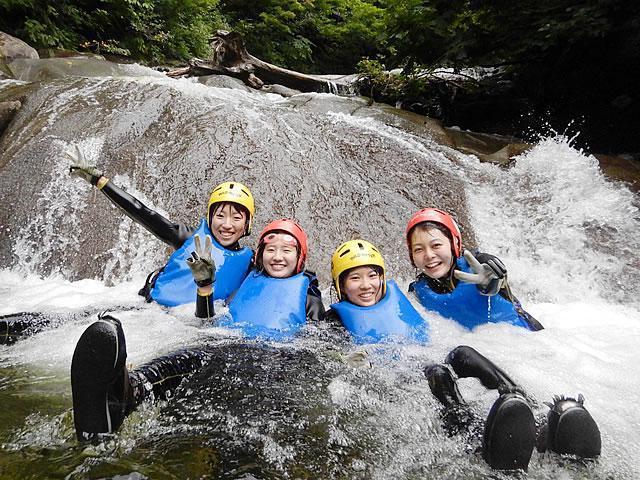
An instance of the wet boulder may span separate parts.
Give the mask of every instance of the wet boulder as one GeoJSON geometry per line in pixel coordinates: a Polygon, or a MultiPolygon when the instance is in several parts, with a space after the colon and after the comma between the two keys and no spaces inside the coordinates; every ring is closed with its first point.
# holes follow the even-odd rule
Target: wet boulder
{"type": "Polygon", "coordinates": [[[26,43],[21,40],[14,37],[3,32],[0,32],[0,62],[7,63],[19,58],[36,59],[40,58],[37,51],[26,43]]]}
{"type": "Polygon", "coordinates": [[[260,91],[262,92],[278,94],[284,97],[290,97],[301,93],[301,91],[283,86],[278,84],[270,84],[268,85],[264,85],[260,91]]]}
{"type": "Polygon", "coordinates": [[[0,102],[0,135],[2,134],[17,112],[22,106],[21,102],[17,101],[10,101],[6,102],[0,102]]]}
{"type": "Polygon", "coordinates": [[[252,89],[246,86],[242,80],[232,77],[225,75],[207,75],[198,77],[198,82],[211,87],[225,88],[241,90],[246,91],[252,91],[252,89]]]}

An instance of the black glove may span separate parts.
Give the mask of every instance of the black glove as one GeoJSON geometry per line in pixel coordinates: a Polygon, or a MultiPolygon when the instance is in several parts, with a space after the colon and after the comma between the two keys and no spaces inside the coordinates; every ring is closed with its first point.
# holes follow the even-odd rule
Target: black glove
{"type": "Polygon", "coordinates": [[[487,254],[481,254],[482,263],[469,251],[465,249],[464,256],[474,273],[469,273],[458,270],[454,270],[454,276],[459,280],[464,282],[476,284],[481,294],[488,296],[496,295],[500,290],[506,280],[507,270],[505,266],[497,257],[487,254]]]}
{"type": "Polygon", "coordinates": [[[204,248],[202,247],[201,240],[199,235],[195,235],[194,240],[195,246],[195,250],[191,253],[190,257],[186,259],[187,264],[191,270],[195,283],[200,287],[204,287],[212,284],[215,280],[215,264],[211,256],[212,246],[212,242],[211,237],[207,235],[206,238],[204,248]]]}

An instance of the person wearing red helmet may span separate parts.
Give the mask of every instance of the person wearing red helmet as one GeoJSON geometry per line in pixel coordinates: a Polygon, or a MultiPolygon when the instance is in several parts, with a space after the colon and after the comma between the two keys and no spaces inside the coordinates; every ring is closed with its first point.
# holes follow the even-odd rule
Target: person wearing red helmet
{"type": "MultiPolygon", "coordinates": [[[[206,363],[209,353],[204,349],[185,349],[154,360],[131,371],[126,369],[126,344],[124,332],[119,320],[109,315],[101,315],[98,320],[87,328],[77,343],[72,362],[71,377],[75,428],[78,440],[89,440],[117,430],[129,413],[148,397],[164,399],[178,387],[184,378],[200,370],[206,363]]],[[[297,223],[288,218],[269,223],[261,233],[252,269],[240,286],[228,299],[229,313],[216,320],[216,325],[240,330],[245,337],[281,341],[288,340],[299,331],[308,320],[318,321],[324,318],[324,307],[315,274],[304,270],[308,249],[307,235],[297,223]]],[[[196,315],[202,318],[210,318],[214,316],[215,268],[211,259],[212,239],[207,235],[203,242],[199,235],[194,239],[195,249],[186,260],[197,286],[196,315]]]]}
{"type": "MultiPolygon", "coordinates": [[[[242,325],[243,332],[252,336],[261,336],[265,334],[269,337],[294,334],[307,320],[320,321],[325,315],[316,275],[304,270],[308,251],[308,240],[306,234],[299,224],[290,219],[281,219],[269,223],[260,234],[254,260],[254,267],[237,291],[232,294],[228,300],[230,315],[219,320],[217,324],[223,326],[235,326],[242,325]],[[273,315],[264,315],[272,310],[273,315]]],[[[202,318],[210,318],[214,316],[212,292],[199,288],[195,315],[202,318]]],[[[193,272],[197,284],[209,279],[209,270],[202,275],[198,273],[199,266],[206,265],[206,246],[204,250],[196,250],[187,261],[193,272]]]]}
{"type": "MultiPolygon", "coordinates": [[[[485,424],[482,454],[486,461],[495,469],[521,468],[526,470],[534,444],[533,439],[537,436],[536,442],[539,451],[550,450],[586,458],[596,458],[601,452],[601,440],[598,426],[584,406],[584,398],[581,394],[575,399],[562,396],[554,398],[547,415],[538,417],[538,432],[534,428],[529,398],[504,371],[470,347],[460,346],[449,353],[444,364],[430,365],[424,370],[432,392],[445,407],[445,415],[454,431],[467,422],[477,423],[469,411],[457,387],[456,378],[477,377],[486,388],[498,390],[501,396],[494,404],[485,424]],[[514,451],[513,439],[519,435],[523,440],[514,451]],[[496,420],[518,417],[518,422],[496,420]]],[[[463,250],[461,232],[454,219],[446,212],[433,208],[425,208],[412,215],[406,227],[406,239],[411,263],[422,272],[409,288],[424,307],[456,321],[469,329],[487,322],[506,322],[536,331],[544,328],[530,315],[524,311],[507,284],[507,270],[501,261],[493,255],[463,250]]]]}
{"type": "Polygon", "coordinates": [[[507,283],[507,269],[497,257],[489,254],[464,250],[460,230],[455,221],[447,212],[434,208],[424,208],[412,215],[406,227],[406,238],[410,261],[420,272],[416,280],[410,285],[409,290],[414,293],[423,306],[457,322],[470,329],[482,324],[504,322],[519,326],[535,331],[544,328],[537,320],[524,310],[507,283]]]}

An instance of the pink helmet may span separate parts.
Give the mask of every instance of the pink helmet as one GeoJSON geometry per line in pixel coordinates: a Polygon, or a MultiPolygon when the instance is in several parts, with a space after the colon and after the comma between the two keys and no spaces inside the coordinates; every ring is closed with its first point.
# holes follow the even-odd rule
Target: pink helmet
{"type": "Polygon", "coordinates": [[[300,273],[304,268],[307,256],[308,248],[307,243],[308,241],[307,236],[303,229],[294,221],[290,219],[281,219],[269,223],[263,230],[260,235],[258,243],[258,254],[267,242],[270,233],[284,232],[292,236],[297,242],[297,246],[299,250],[298,262],[296,268],[296,273],[300,273]]]}

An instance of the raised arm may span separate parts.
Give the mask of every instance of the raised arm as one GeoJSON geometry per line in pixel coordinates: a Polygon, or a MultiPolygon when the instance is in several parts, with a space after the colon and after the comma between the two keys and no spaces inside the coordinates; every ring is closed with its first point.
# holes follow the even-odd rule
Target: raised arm
{"type": "Polygon", "coordinates": [[[149,231],[162,241],[176,249],[180,247],[184,241],[192,235],[194,229],[180,224],[174,223],[146,206],[134,197],[115,185],[94,166],[90,165],[84,153],[77,145],[72,145],[64,154],[72,163],[69,170],[70,174],[82,178],[101,190],[110,201],[123,210],[126,215],[149,231]]]}

